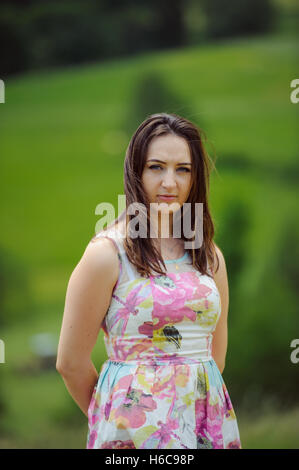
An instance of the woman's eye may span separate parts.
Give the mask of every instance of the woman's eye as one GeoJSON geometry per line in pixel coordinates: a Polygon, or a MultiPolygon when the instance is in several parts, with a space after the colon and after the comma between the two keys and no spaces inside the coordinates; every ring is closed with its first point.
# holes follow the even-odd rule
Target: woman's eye
{"type": "Polygon", "coordinates": [[[179,170],[184,170],[186,172],[190,172],[190,169],[189,169],[185,167],[180,167],[179,170]]]}
{"type": "MultiPolygon", "coordinates": [[[[155,170],[156,169],[161,169],[161,166],[159,165],[152,165],[148,168],[155,170]]],[[[177,169],[179,170],[183,170],[183,172],[190,172],[190,169],[189,169],[185,167],[181,167],[177,169]]]]}
{"type": "Polygon", "coordinates": [[[153,165],[148,168],[153,169],[158,169],[156,168],[160,169],[162,167],[158,165],[153,165]]]}

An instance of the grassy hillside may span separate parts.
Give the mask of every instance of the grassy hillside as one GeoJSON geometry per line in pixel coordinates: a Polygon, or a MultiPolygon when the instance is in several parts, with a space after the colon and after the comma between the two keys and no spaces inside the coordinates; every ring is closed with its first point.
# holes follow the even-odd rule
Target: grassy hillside
{"type": "MultiPolygon", "coordinates": [[[[248,216],[249,224],[244,236],[242,252],[244,265],[238,276],[230,314],[231,333],[227,371],[227,386],[234,396],[237,412],[239,403],[232,381],[240,366],[235,356],[251,362],[256,371],[263,340],[272,331],[276,344],[285,349],[286,369],[294,367],[288,375],[295,374],[295,367],[288,362],[289,347],[288,338],[294,338],[293,319],[297,301],[273,261],[282,245],[283,228],[289,224],[296,212],[296,179],[298,175],[296,128],[298,108],[290,102],[290,82],[295,76],[295,41],[290,37],[270,37],[229,41],[176,51],[156,53],[130,59],[26,75],[6,82],[6,102],[0,109],[1,141],[1,188],[2,224],[0,247],[5,253],[12,281],[8,304],[16,319],[0,332],[6,346],[6,364],[0,365],[2,394],[7,407],[0,445],[12,447],[23,441],[26,446],[84,446],[82,435],[85,419],[69,397],[62,381],[55,371],[35,376],[17,371],[33,357],[29,345],[30,336],[43,330],[59,335],[67,280],[94,232],[98,218],[94,208],[101,202],[112,202],[117,209],[117,194],[123,194],[123,159],[130,137],[127,122],[136,105],[135,93],[141,77],[155,72],[164,82],[175,98],[168,108],[155,110],[176,112],[196,122],[207,133],[209,153],[216,152],[218,172],[211,178],[211,204],[218,236],[224,248],[238,242],[240,226],[235,222],[230,235],[223,236],[223,225],[236,201],[248,216]],[[260,285],[268,278],[267,296],[261,303],[260,285]],[[280,309],[288,315],[288,322],[281,322],[280,309]],[[14,283],[16,272],[24,274],[14,283]],[[77,426],[77,433],[70,430],[77,426]]],[[[272,427],[270,418],[264,428],[246,432],[245,420],[239,424],[249,442],[263,446],[264,435],[272,427]]],[[[105,357],[101,335],[92,356],[98,369],[105,357]]],[[[270,443],[275,447],[286,445],[278,433],[270,443]]],[[[290,416],[286,422],[295,425],[290,416]]]]}
{"type": "MultiPolygon", "coordinates": [[[[245,159],[273,167],[295,164],[297,151],[295,117],[298,108],[290,102],[290,82],[295,76],[295,43],[289,38],[285,39],[269,37],[265,39],[235,41],[179,51],[148,55],[143,57],[81,68],[70,68],[64,71],[43,73],[10,81],[6,85],[6,102],[1,109],[2,197],[3,224],[2,243],[24,258],[30,266],[41,267],[74,262],[78,253],[78,239],[84,243],[93,231],[96,219],[93,208],[101,201],[115,201],[115,193],[122,193],[122,161],[130,136],[123,133],[126,118],[130,109],[138,79],[143,73],[156,71],[185,105],[176,111],[195,120],[206,131],[209,140],[216,150],[219,165],[227,158],[245,159]],[[67,245],[64,238],[67,232],[69,236],[67,245]]],[[[264,166],[262,178],[267,177],[267,166],[264,166]]],[[[212,188],[217,200],[217,187],[212,188]]]]}

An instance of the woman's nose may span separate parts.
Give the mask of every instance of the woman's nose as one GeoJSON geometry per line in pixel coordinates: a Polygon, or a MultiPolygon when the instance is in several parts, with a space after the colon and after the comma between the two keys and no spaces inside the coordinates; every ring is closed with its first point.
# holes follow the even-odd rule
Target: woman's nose
{"type": "Polygon", "coordinates": [[[172,173],[174,172],[169,171],[168,173],[167,171],[163,178],[162,185],[162,186],[167,187],[175,187],[176,185],[176,179],[174,174],[172,173]]]}

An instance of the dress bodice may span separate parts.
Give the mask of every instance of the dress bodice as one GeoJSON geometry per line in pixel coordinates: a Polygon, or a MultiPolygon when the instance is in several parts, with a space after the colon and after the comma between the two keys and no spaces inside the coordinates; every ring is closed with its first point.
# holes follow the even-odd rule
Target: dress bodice
{"type": "Polygon", "coordinates": [[[97,237],[105,237],[110,238],[117,248],[120,267],[119,276],[113,291],[111,301],[102,325],[107,353],[111,360],[129,362],[141,362],[145,364],[182,363],[196,363],[203,360],[211,360],[212,354],[212,334],[216,327],[221,311],[221,299],[214,279],[207,275],[202,275],[192,264],[189,253],[176,260],[164,260],[167,270],[166,275],[153,275],[148,278],[141,276],[135,267],[128,259],[123,244],[123,238],[120,232],[109,230],[98,233],[97,237]]]}

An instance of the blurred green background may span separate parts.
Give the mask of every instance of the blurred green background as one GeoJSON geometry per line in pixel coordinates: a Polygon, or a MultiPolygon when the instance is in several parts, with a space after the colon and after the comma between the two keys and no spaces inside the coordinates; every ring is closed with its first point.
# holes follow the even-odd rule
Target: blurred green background
{"type": "MultiPolygon", "coordinates": [[[[86,2],[82,18],[82,1],[44,2],[4,2],[0,9],[1,41],[6,35],[9,39],[0,70],[5,83],[5,103],[0,105],[1,197],[2,228],[0,235],[0,337],[5,343],[5,363],[0,363],[0,448],[86,448],[87,419],[72,399],[55,367],[55,356],[62,319],[67,282],[94,232],[98,219],[94,209],[101,202],[111,202],[117,210],[117,194],[123,194],[123,164],[126,148],[137,125],[152,112],[175,112],[198,124],[207,134],[206,147],[217,168],[211,175],[210,197],[216,232],[216,240],[226,259],[230,291],[228,352],[223,376],[237,416],[243,448],[299,448],[299,363],[291,362],[291,341],[299,337],[298,304],[299,223],[297,206],[299,166],[298,159],[298,106],[290,100],[292,79],[298,78],[297,59],[297,36],[298,6],[293,0],[226,2],[235,6],[222,11],[219,1],[149,2],[86,2]],[[105,26],[104,32],[95,19],[105,26]]],[[[106,356],[101,332],[92,357],[98,372],[106,356]]]]}

